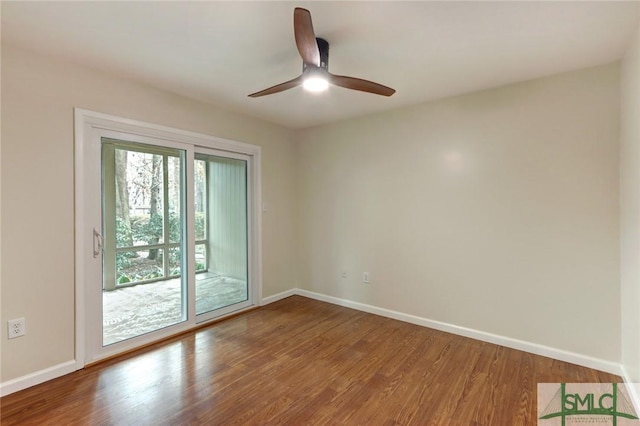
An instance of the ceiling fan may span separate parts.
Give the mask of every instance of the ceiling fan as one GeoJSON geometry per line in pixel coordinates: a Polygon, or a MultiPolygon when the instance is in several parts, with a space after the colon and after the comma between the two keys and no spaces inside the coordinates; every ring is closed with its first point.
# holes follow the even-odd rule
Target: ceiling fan
{"type": "Polygon", "coordinates": [[[327,89],[329,84],[359,91],[386,96],[390,96],[395,93],[395,89],[367,80],[345,76],[335,75],[328,72],[328,63],[329,43],[321,38],[316,38],[312,25],[311,14],[307,9],[295,8],[294,13],[294,34],[297,47],[303,62],[303,71],[301,75],[291,80],[249,95],[254,98],[277,93],[302,85],[308,90],[317,92],[327,89]]]}

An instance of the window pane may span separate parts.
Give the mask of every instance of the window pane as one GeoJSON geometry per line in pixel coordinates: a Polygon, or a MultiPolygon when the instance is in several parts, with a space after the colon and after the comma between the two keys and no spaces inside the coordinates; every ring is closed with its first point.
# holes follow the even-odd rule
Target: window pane
{"type": "Polygon", "coordinates": [[[103,345],[107,345],[167,327],[187,319],[184,301],[186,297],[186,279],[181,275],[184,249],[184,196],[183,179],[185,152],[177,149],[102,138],[103,224],[104,243],[103,258],[103,345]]]}
{"type": "Polygon", "coordinates": [[[196,179],[196,192],[205,191],[200,197],[203,203],[200,210],[204,214],[207,225],[206,238],[196,246],[196,272],[200,271],[203,266],[207,271],[196,275],[196,314],[202,314],[243,302],[248,300],[247,251],[247,161],[196,153],[197,158],[196,163],[202,163],[204,170],[201,171],[200,188],[196,179]]]}

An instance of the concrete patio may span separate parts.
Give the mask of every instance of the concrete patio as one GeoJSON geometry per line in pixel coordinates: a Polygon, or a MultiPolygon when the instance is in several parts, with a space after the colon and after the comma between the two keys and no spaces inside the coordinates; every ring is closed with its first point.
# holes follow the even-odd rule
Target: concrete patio
{"type": "MultiPolygon", "coordinates": [[[[181,278],[175,278],[167,280],[121,288],[111,291],[103,291],[103,345],[107,345],[131,338],[175,324],[182,320],[181,304],[181,278]]],[[[207,312],[247,300],[248,296],[246,281],[218,275],[209,272],[196,274],[196,313],[202,313],[207,312]]]]}

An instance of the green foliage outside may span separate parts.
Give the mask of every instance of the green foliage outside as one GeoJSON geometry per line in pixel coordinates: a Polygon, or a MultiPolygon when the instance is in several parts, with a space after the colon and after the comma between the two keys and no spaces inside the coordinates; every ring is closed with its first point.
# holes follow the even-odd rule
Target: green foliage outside
{"type": "MultiPolygon", "coordinates": [[[[131,247],[135,241],[138,244],[157,244],[163,237],[163,227],[162,216],[158,215],[149,216],[144,215],[131,216],[129,223],[117,216],[116,221],[116,241],[117,247],[131,247]]],[[[163,255],[159,254],[153,259],[142,259],[135,250],[116,253],[116,272],[118,284],[132,283],[164,277],[163,266],[163,255]]],[[[179,247],[169,248],[169,276],[177,276],[181,275],[181,255],[179,247]]],[[[169,242],[178,243],[181,239],[181,229],[180,216],[175,213],[169,213],[169,242]]],[[[205,215],[201,212],[196,212],[195,217],[196,237],[205,236],[205,215]]],[[[206,270],[206,263],[199,259],[196,263],[196,271],[206,270]]]]}

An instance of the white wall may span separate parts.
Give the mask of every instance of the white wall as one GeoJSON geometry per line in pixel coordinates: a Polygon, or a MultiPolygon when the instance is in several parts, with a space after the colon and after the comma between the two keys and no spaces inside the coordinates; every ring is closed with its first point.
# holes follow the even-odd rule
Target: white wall
{"type": "Polygon", "coordinates": [[[294,148],[291,131],[268,123],[223,111],[212,106],[57,60],[45,58],[4,44],[2,50],[2,237],[1,282],[2,300],[0,325],[12,318],[26,317],[27,336],[10,341],[6,340],[6,327],[1,327],[0,341],[2,345],[0,381],[4,382],[74,359],[74,163],[73,106],[226,138],[263,146],[263,198],[271,208],[263,217],[263,296],[279,293],[296,285],[294,258],[296,242],[292,225],[295,220],[294,195],[294,148]]]}
{"type": "Polygon", "coordinates": [[[622,332],[622,363],[629,380],[640,383],[640,217],[640,28],[639,28],[622,62],[621,73],[621,132],[620,167],[621,217],[620,222],[621,260],[622,332]]]}
{"type": "Polygon", "coordinates": [[[298,149],[301,287],[315,292],[542,345],[616,363],[620,361],[620,326],[618,169],[619,67],[613,64],[503,87],[390,112],[301,131],[298,149]],[[363,271],[370,272],[371,285],[360,283],[363,271]],[[345,280],[338,276],[343,269],[349,274],[345,280]]]}

